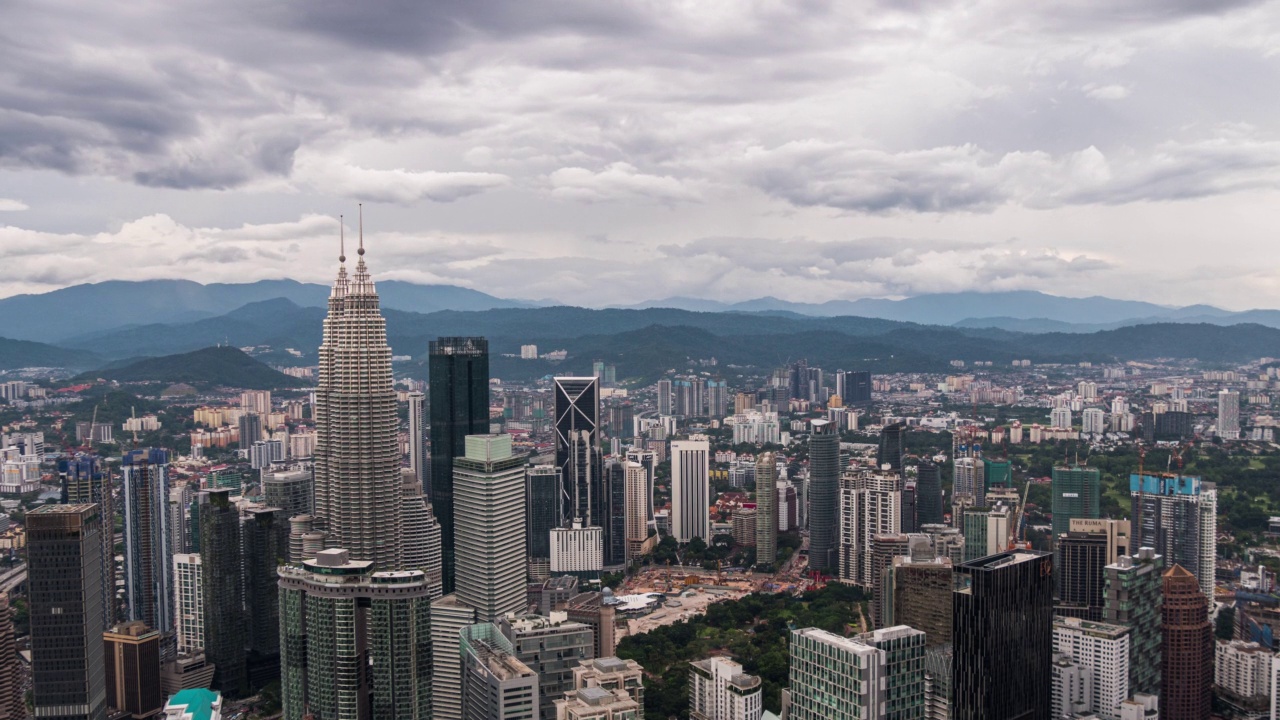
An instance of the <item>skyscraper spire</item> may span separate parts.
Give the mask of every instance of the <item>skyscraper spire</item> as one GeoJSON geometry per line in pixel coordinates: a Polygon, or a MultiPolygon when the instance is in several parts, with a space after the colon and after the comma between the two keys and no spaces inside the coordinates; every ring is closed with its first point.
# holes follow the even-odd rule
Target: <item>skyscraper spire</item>
{"type": "Polygon", "coordinates": [[[392,386],[391,351],[386,341],[385,321],[379,309],[379,299],[365,263],[362,243],[354,275],[349,283],[344,265],[340,266],[324,324],[315,412],[318,438],[315,453],[315,512],[317,529],[328,533],[328,547],[348,549],[354,559],[373,561],[379,570],[396,570],[401,564],[401,500],[396,397],[392,386]]]}
{"type": "Polygon", "coordinates": [[[331,291],[331,296],[330,309],[332,314],[333,299],[338,298],[343,298],[347,294],[349,283],[347,272],[345,266],[346,257],[345,254],[345,227],[343,216],[339,215],[340,235],[340,254],[339,259],[340,265],[336,280],[331,291]]]}

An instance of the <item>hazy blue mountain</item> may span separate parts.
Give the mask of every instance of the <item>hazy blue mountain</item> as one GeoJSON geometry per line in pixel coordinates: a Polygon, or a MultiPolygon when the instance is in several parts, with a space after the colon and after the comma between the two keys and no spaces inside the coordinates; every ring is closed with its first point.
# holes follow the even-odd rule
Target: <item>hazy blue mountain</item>
{"type": "MultiPolygon", "coordinates": [[[[41,294],[16,296],[0,299],[0,316],[6,336],[18,339],[55,342],[121,328],[181,323],[219,316],[250,303],[282,298],[304,307],[325,307],[330,290],[326,285],[302,283],[292,280],[269,280],[240,284],[215,283],[206,285],[186,280],[150,280],[146,281],[114,281],[79,285],[41,294]]],[[[433,312],[443,310],[480,310],[502,307],[526,307],[527,303],[497,298],[478,291],[447,285],[421,285],[400,281],[385,281],[377,283],[384,307],[420,312],[433,312]]]]}
{"type": "Polygon", "coordinates": [[[93,367],[101,362],[101,358],[92,353],[69,349],[41,343],[0,337],[0,370],[8,370],[31,367],[52,367],[74,369],[93,367]]]}
{"type": "Polygon", "coordinates": [[[305,387],[307,382],[284,374],[256,360],[235,347],[207,347],[186,353],[141,359],[122,367],[105,368],[85,373],[78,378],[87,381],[102,379],[130,382],[152,381],[266,390],[305,387]]]}

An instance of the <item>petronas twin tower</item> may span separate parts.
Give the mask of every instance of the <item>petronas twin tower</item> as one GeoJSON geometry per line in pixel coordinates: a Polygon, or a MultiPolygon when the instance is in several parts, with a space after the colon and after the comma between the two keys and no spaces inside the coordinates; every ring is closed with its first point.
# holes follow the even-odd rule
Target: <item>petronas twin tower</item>
{"type": "Polygon", "coordinates": [[[348,549],[352,559],[372,561],[378,570],[394,570],[402,567],[402,486],[399,454],[397,404],[384,319],[380,312],[378,295],[365,265],[362,232],[354,276],[347,276],[345,251],[340,257],[340,267],[330,295],[319,354],[319,381],[314,408],[317,433],[315,456],[315,505],[316,529],[327,533],[327,547],[348,549]]]}

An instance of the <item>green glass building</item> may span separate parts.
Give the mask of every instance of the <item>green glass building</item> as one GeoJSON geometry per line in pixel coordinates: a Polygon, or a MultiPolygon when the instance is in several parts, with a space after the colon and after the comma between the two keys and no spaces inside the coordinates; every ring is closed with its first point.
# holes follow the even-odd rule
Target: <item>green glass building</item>
{"type": "Polygon", "coordinates": [[[1161,665],[1163,652],[1162,619],[1164,557],[1149,548],[1141,548],[1137,554],[1130,556],[1121,556],[1117,562],[1105,567],[1103,610],[1103,622],[1131,627],[1129,693],[1160,694],[1162,683],[1161,665]]]}
{"type": "Polygon", "coordinates": [[[1101,492],[1100,471],[1096,468],[1077,465],[1070,467],[1056,467],[1052,468],[1051,502],[1052,524],[1052,537],[1055,539],[1070,530],[1070,520],[1075,519],[1096,519],[1100,517],[1100,498],[1101,492]]]}

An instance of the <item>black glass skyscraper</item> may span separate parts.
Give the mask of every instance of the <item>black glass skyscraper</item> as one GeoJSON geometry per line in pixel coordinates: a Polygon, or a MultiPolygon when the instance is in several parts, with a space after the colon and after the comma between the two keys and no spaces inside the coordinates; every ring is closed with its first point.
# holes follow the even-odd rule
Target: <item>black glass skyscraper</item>
{"type": "Polygon", "coordinates": [[[1097,622],[1103,619],[1105,588],[1105,568],[1108,563],[1108,539],[1106,533],[1083,532],[1068,532],[1056,537],[1055,573],[1058,597],[1056,614],[1067,617],[1074,617],[1097,622]]]}
{"type": "Polygon", "coordinates": [[[489,434],[489,360],[487,339],[480,337],[442,337],[429,344],[430,442],[430,496],[435,514],[441,528],[442,572],[443,593],[448,594],[455,590],[455,532],[453,470],[453,459],[465,455],[465,438],[469,435],[489,434]]]}
{"type": "Polygon", "coordinates": [[[872,401],[871,375],[870,371],[852,371],[847,373],[845,381],[848,397],[842,398],[846,405],[853,404],[865,404],[872,401]]]}
{"type": "Polygon", "coordinates": [[[944,519],[943,510],[943,501],[939,466],[933,463],[923,462],[918,466],[918,471],[916,487],[916,527],[921,527],[927,524],[942,524],[944,519]]]}
{"type": "Polygon", "coordinates": [[[898,472],[902,471],[902,464],[905,453],[905,437],[908,430],[904,423],[894,423],[883,427],[881,434],[877,458],[877,462],[880,466],[889,465],[891,469],[898,472]]]}
{"type": "Polygon", "coordinates": [[[602,459],[599,447],[599,420],[600,416],[599,379],[595,377],[559,377],[554,379],[555,393],[556,465],[561,468],[563,512],[562,521],[569,524],[576,518],[582,520],[585,526],[600,526],[603,521],[599,509],[603,494],[602,459]]]}
{"type": "Polygon", "coordinates": [[[625,463],[618,460],[611,460],[606,464],[603,479],[604,491],[593,515],[602,519],[599,523],[603,530],[603,561],[606,566],[621,566],[626,564],[625,463]]]}
{"type": "Polygon", "coordinates": [[[561,526],[560,472],[558,467],[547,465],[540,465],[526,468],[526,551],[531,567],[540,563],[549,567],[551,551],[550,538],[551,530],[561,526]]]}
{"type": "Polygon", "coordinates": [[[809,444],[810,476],[809,498],[810,552],[809,568],[830,574],[837,568],[839,485],[839,436],[834,423],[824,420],[813,420],[809,444]]]}
{"type": "Polygon", "coordinates": [[[1053,556],[1040,551],[1012,551],[991,555],[956,566],[953,596],[953,708],[951,717],[955,720],[1049,720],[1051,715],[1053,636],[1053,556]]]}
{"type": "Polygon", "coordinates": [[[231,502],[229,489],[203,491],[200,495],[201,577],[205,616],[205,651],[207,659],[217,666],[212,685],[230,698],[243,697],[247,692],[246,640],[248,635],[243,609],[241,529],[238,508],[231,502]]]}

